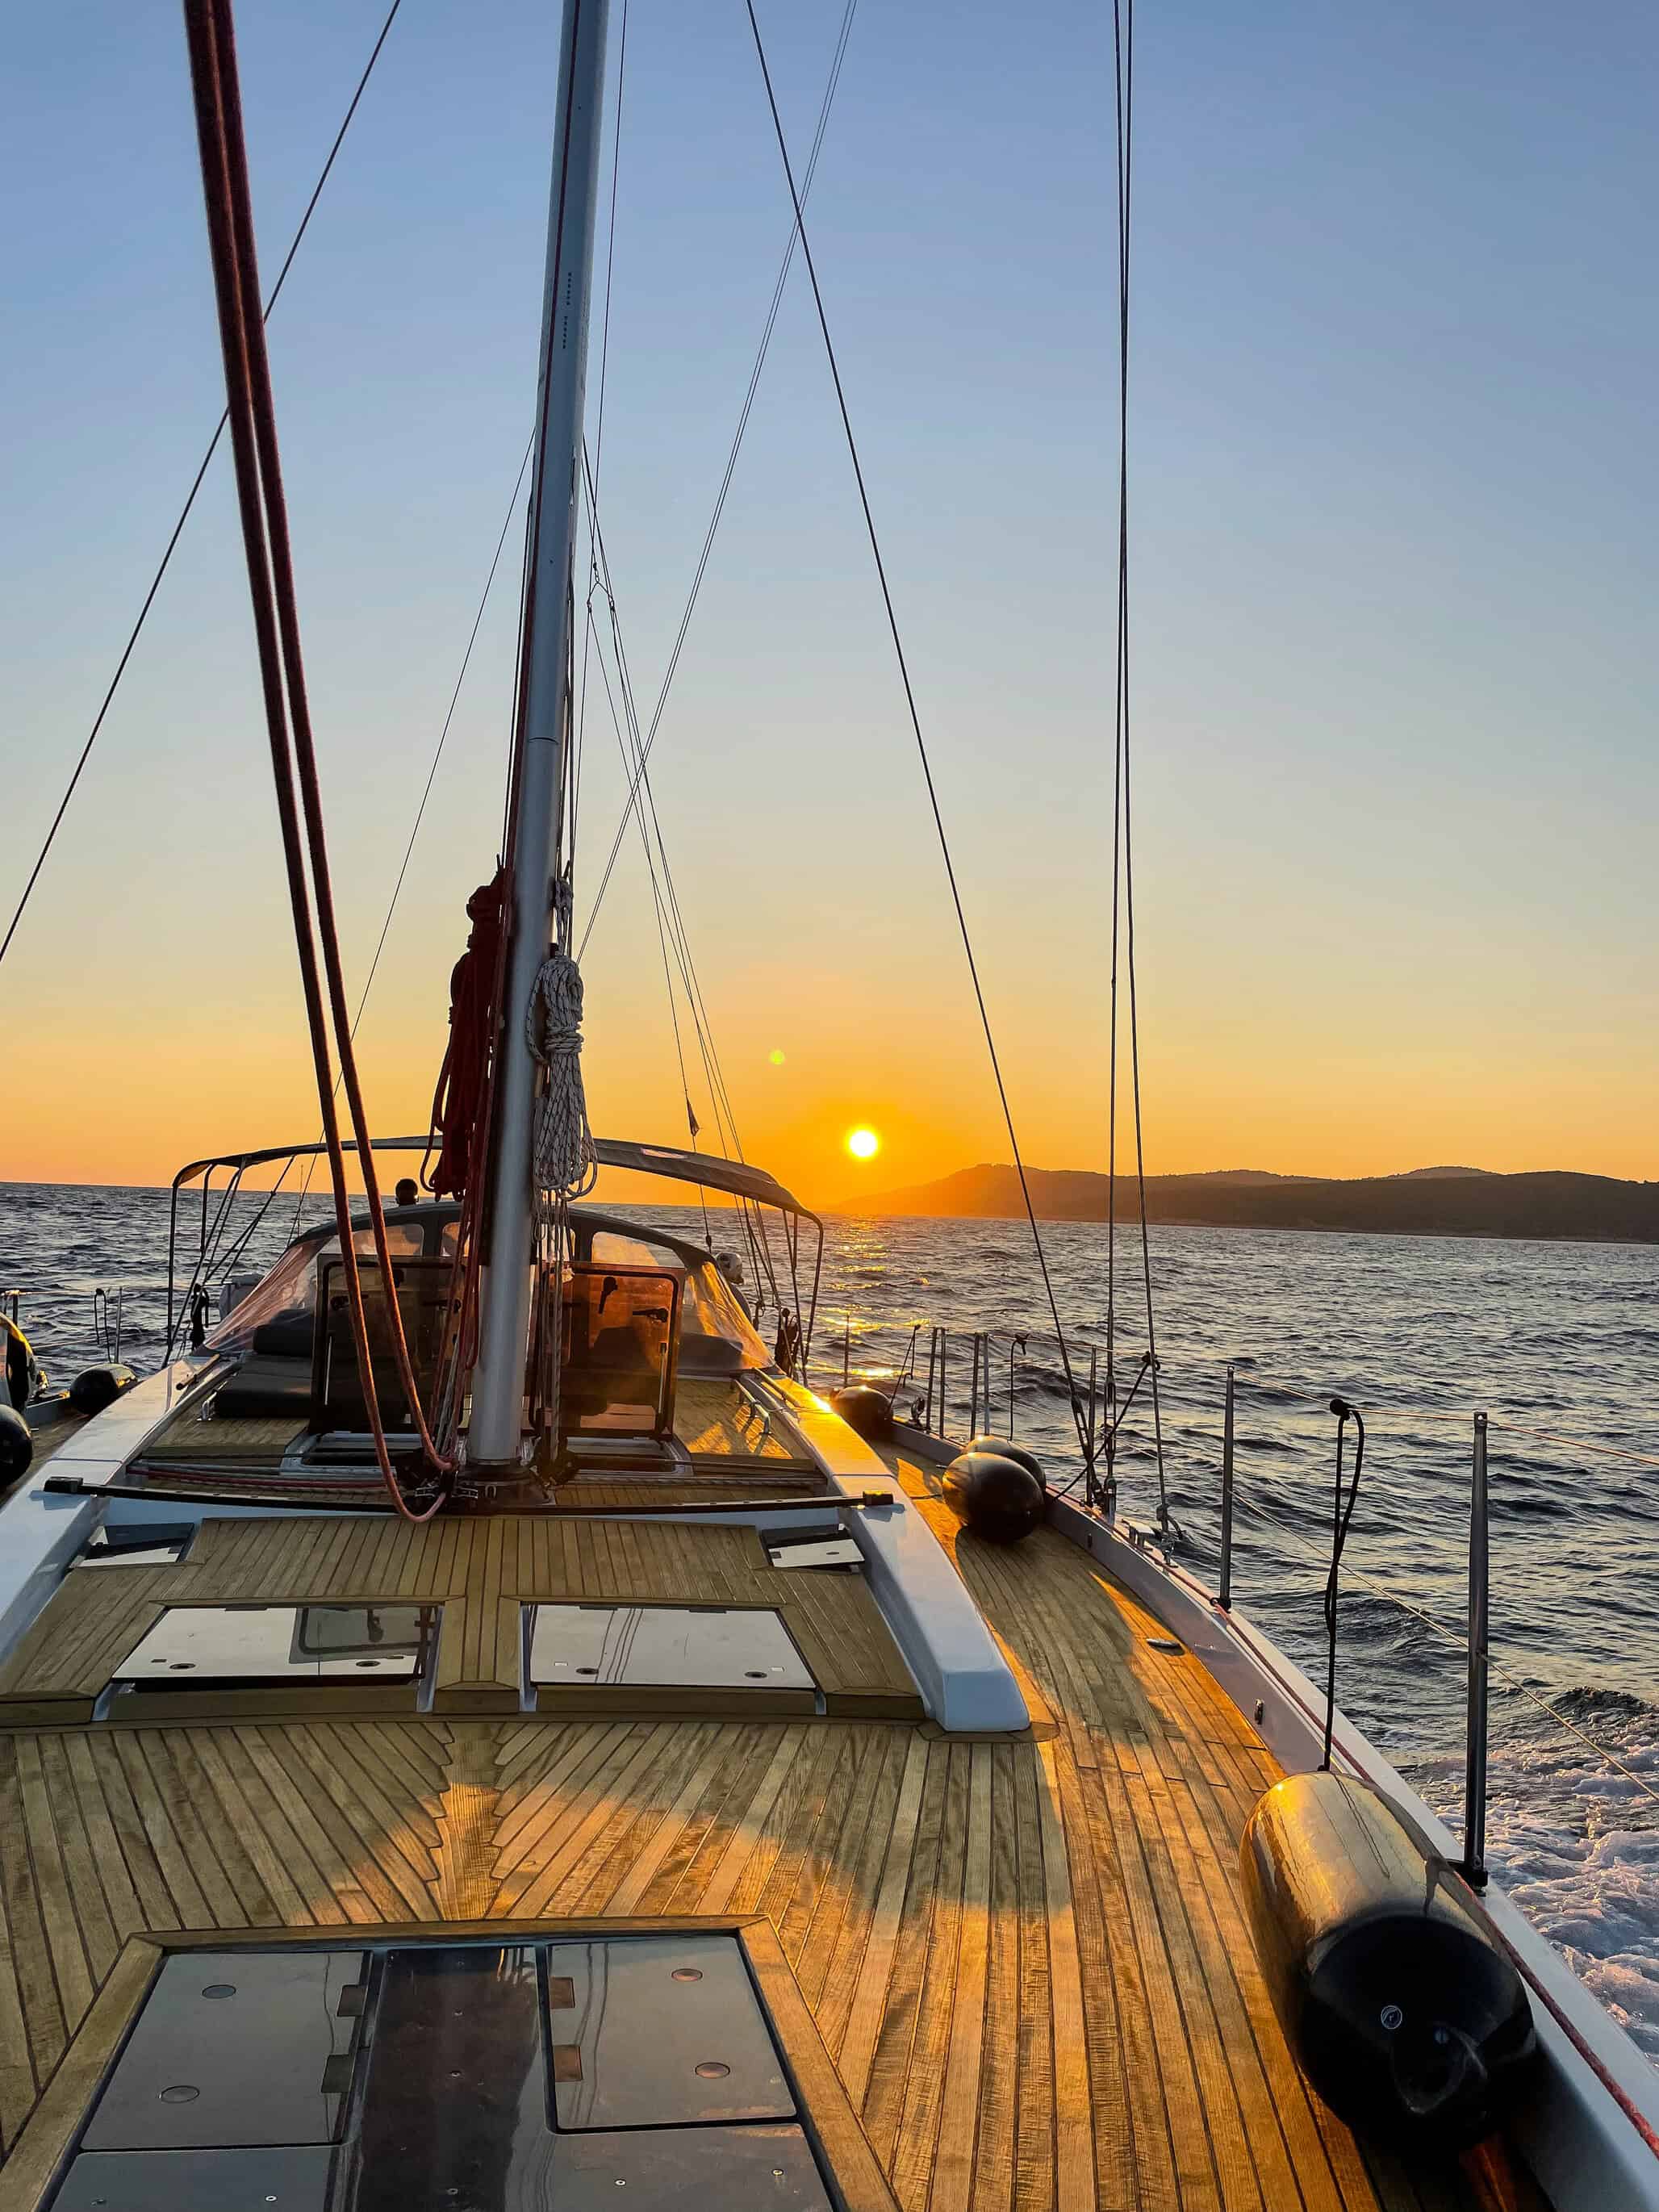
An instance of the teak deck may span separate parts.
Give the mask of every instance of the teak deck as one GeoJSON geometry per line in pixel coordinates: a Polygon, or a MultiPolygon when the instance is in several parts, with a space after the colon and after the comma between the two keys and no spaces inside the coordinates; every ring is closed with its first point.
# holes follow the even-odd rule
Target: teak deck
{"type": "MultiPolygon", "coordinates": [[[[388,1516],[319,1516],[204,1521],[187,1559],[173,1565],[71,1571],[0,1676],[0,1719],[35,1724],[86,1721],[116,1668],[169,1605],[262,1602],[433,1602],[442,1606],[434,1703],[440,1712],[517,1711],[521,1702],[522,1607],[540,1599],[670,1602],[775,1608],[816,1677],[830,1713],[920,1719],[923,1706],[863,1578],[774,1570],[753,1528],[714,1524],[514,1516],[441,1520],[416,1528],[388,1516]]],[[[259,1717],[338,1716],[365,1709],[363,1693],[345,1681],[254,1692],[185,1691],[193,1717],[232,1717],[255,1710],[259,1717]]],[[[683,1710],[685,1694],[619,1687],[540,1692],[541,1710],[683,1710]]],[[[384,1711],[390,1698],[415,1707],[412,1687],[373,1685],[368,1709],[384,1711]]],[[[738,1692],[710,1692],[710,1703],[735,1712],[753,1701],[738,1692]]]]}
{"type": "MultiPolygon", "coordinates": [[[[1241,1917],[1235,1858],[1243,1820],[1276,1765],[1195,1660],[1150,1649],[1158,1625],[1063,1539],[1042,1530],[1010,1553],[963,1539],[925,1503],[1028,1685],[1036,1725],[1022,1740],[951,1741],[930,1723],[526,1715],[46,1729],[0,1735],[0,2134],[10,2148],[130,1938],[143,1931],[299,1929],[573,1916],[756,1917],[769,1924],[895,2195],[907,2212],[1448,2212],[1469,2202],[1456,2172],[1417,2173],[1357,2144],[1306,2090],[1273,2020],[1241,1917]]],[[[331,1586],[410,1596],[465,1588],[478,1550],[497,1591],[523,1582],[524,1523],[443,1523],[414,1542],[391,1523],[363,1530],[331,1586]]],[[[241,1595],[274,1592],[272,1554],[326,1539],[293,1522],[219,1524],[202,1565],[241,1595]]],[[[646,1591],[660,1578],[638,1525],[604,1540],[646,1591]]],[[[0,2197],[0,2212],[33,2202],[48,2114],[0,2197]]],[[[527,1540],[534,1565],[585,1531],[541,1523],[527,1540]]],[[[27,1675],[60,1650],[56,1626],[20,1664],[27,1675]]],[[[735,1589],[755,1570],[732,1544],[727,1569],[735,1589]]]]}

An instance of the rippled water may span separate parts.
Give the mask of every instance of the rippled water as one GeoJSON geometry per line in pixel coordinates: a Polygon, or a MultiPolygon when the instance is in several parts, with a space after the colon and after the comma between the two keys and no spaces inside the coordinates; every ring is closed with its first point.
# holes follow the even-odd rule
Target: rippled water
{"type": "MultiPolygon", "coordinates": [[[[1652,2056],[1659,2057],[1659,1249],[1186,1229],[1155,1230],[1152,1251],[1165,1477],[1186,1565],[1213,1585],[1218,1571],[1221,1413],[1226,1364],[1237,1375],[1235,1602],[1312,1672],[1323,1667],[1320,1601],[1328,1553],[1336,1391],[1364,1408],[1370,1440],[1345,1565],[1339,1694],[1345,1709],[1455,1826],[1461,1814],[1464,1657],[1453,1640],[1464,1606],[1471,1422],[1476,1408],[1491,1413],[1493,1721],[1488,1854],[1499,1879],[1652,2056]],[[1629,1771],[1608,1767],[1586,1735],[1629,1771]]],[[[966,1427],[969,1332],[991,1330],[994,1420],[1006,1430],[1012,1331],[1030,1336],[1013,1359],[1015,1431],[1062,1480],[1079,1462],[1057,1344],[1023,1223],[837,1220],[830,1224],[813,1369],[820,1384],[851,1371],[890,1374],[936,1323],[954,1332],[948,1376],[951,1431],[966,1427]]],[[[46,1363],[64,1374],[94,1358],[93,1288],[124,1287],[127,1357],[142,1368],[161,1358],[165,1339],[166,1193],[0,1185],[0,1279],[23,1286],[31,1334],[46,1363]]],[[[1093,1224],[1045,1224],[1054,1291],[1079,1379],[1106,1344],[1107,1235],[1093,1224]]],[[[1122,1503],[1133,1517],[1151,1521],[1159,1498],[1150,1395],[1143,1387],[1121,1431],[1122,1503]]],[[[1139,1240],[1120,1234],[1115,1304],[1120,1369],[1132,1378],[1146,1341],[1139,1240]]],[[[250,1251],[267,1261],[292,1230],[293,1200],[274,1204],[250,1251]]]]}

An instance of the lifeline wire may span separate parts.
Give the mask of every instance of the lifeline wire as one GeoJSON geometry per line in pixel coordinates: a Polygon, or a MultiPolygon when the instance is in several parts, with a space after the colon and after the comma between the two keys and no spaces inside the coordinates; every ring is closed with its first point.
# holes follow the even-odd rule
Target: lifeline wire
{"type": "MultiPolygon", "coordinates": [[[[1659,1790],[1496,1658],[1488,1656],[1490,1668],[1517,1695],[1531,1704],[1592,1753],[1610,1770],[1628,1780],[1638,1791],[1659,1804],[1659,1790]]],[[[1348,1580],[1407,1615],[1459,1649],[1468,1651],[1468,1638],[1420,1607],[1351,1566],[1345,1571],[1348,1580]]],[[[1285,1525],[1279,1515],[1255,1501],[1240,1500],[1241,1509],[1272,1528],[1284,1540],[1310,1559],[1321,1556],[1285,1525]]]]}
{"type": "Polygon", "coordinates": [[[744,0],[918,752],[995,1084],[1059,1346],[1073,1412],[1085,1459],[1092,1461],[1093,1443],[1077,1389],[958,886],[855,438],[753,2],[744,0]]]}
{"type": "MultiPolygon", "coordinates": [[[[0,946],[0,962],[4,959],[126,669],[227,424],[228,410],[222,411],[181,508],[88,737],[0,946]]],[[[393,0],[330,149],[261,314],[269,320],[402,1],[393,0]]]]}

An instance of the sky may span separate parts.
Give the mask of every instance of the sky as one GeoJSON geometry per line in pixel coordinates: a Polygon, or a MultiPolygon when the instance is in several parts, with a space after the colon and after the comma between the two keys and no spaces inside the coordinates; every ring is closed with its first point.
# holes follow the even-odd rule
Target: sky
{"type": "MultiPolygon", "coordinates": [[[[1649,277],[1659,174],[1651,119],[1659,18],[1636,4],[1335,9],[1304,0],[1141,8],[1137,39],[1131,530],[1138,989],[1147,1167],[1370,1174],[1441,1162],[1659,1176],[1659,749],[1654,743],[1658,295],[1649,277]]],[[[1101,1166],[1107,1152],[1116,284],[1109,11],[1077,0],[861,0],[808,220],[1023,1152],[1040,1166],[1101,1166]]],[[[796,272],[653,762],[668,856],[746,1154],[822,1200],[1009,1157],[810,298],[796,272]],[[844,1150],[855,1125],[883,1139],[865,1164],[844,1150]]],[[[527,435],[533,398],[559,12],[544,0],[405,0],[270,328],[273,365],[346,963],[354,996],[367,974],[527,435]]],[[[68,0],[14,24],[0,105],[0,907],[9,917],[223,398],[181,27],[175,8],[68,0]]],[[[0,1176],[152,1183],[199,1153],[310,1138],[317,1127],[228,468],[215,465],[0,980],[0,1176]]],[[[603,448],[602,514],[635,690],[653,700],[684,602],[790,224],[742,0],[629,0],[603,448]]],[[[374,1126],[423,1127],[469,891],[491,872],[499,832],[514,647],[515,523],[359,1034],[374,1126]]],[[[274,272],[380,25],[383,0],[241,0],[238,32],[264,270],[274,272]]],[[[604,1133],[678,1143],[685,1127],[647,877],[630,837],[585,959],[589,1103],[604,1133]]],[[[769,0],[760,11],[792,144],[805,150],[836,42],[842,0],[769,0]]],[[[591,900],[625,787],[601,692],[586,719],[578,907],[591,900]]]]}

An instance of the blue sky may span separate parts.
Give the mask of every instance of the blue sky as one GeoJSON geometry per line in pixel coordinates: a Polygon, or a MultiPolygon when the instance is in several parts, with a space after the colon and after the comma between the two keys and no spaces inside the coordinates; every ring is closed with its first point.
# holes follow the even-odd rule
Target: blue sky
{"type": "MultiPolygon", "coordinates": [[[[1654,435],[1656,20],[1637,8],[1352,10],[1143,6],[1139,28],[1133,468],[1138,856],[1152,1165],[1385,1170],[1438,1158],[1655,1174],[1654,435]]],[[[1031,1158],[1085,1165],[1102,1156],[1115,379],[1109,16],[1097,8],[862,0],[809,218],[945,807],[1031,1158]]],[[[1004,1153],[809,300],[793,282],[657,758],[664,826],[749,1147],[822,1193],[846,1188],[842,1124],[876,1121],[891,1182],[1004,1153]]],[[[406,0],[272,328],[274,367],[350,969],[363,972],[529,426],[556,60],[556,9],[406,0]]],[[[74,0],[14,25],[0,149],[8,343],[1,353],[0,764],[9,796],[0,896],[21,881],[222,397],[178,12],[74,0]]],[[[34,1041],[9,1107],[16,1171],[151,1178],[207,1146],[303,1134],[312,1115],[228,471],[216,467],[0,987],[0,1017],[34,1041]]],[[[605,441],[605,520],[636,681],[648,699],[674,631],[788,225],[742,0],[631,0],[605,441]]],[[[516,563],[507,558],[362,1036],[381,1125],[423,1115],[466,892],[491,866],[506,738],[516,563]]],[[[263,258],[274,270],[384,12],[378,3],[242,1],[238,21],[263,258]]],[[[617,1133],[677,1133],[672,1048],[643,876],[629,848],[589,957],[589,1079],[617,1133]]],[[[842,15],[838,0],[761,10],[789,129],[804,150],[842,15]]],[[[589,724],[588,866],[608,847],[621,786],[607,725],[589,724]]]]}

